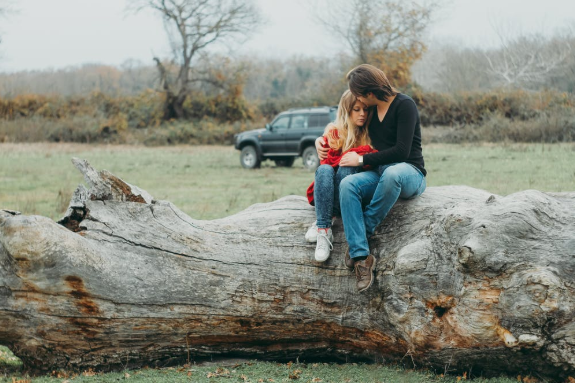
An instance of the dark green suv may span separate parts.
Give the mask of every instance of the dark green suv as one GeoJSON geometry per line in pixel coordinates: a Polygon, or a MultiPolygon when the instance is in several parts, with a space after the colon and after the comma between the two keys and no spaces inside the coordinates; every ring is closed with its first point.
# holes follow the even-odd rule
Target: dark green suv
{"type": "Polygon", "coordinates": [[[326,107],[291,109],[278,115],[270,124],[266,124],[265,129],[260,129],[243,132],[234,136],[235,149],[241,150],[240,159],[241,165],[245,168],[256,168],[260,166],[262,161],[269,159],[274,160],[277,166],[292,166],[296,157],[301,156],[305,168],[315,170],[319,165],[319,161],[315,147],[315,139],[322,135],[327,124],[336,120],[337,107],[326,107]]]}

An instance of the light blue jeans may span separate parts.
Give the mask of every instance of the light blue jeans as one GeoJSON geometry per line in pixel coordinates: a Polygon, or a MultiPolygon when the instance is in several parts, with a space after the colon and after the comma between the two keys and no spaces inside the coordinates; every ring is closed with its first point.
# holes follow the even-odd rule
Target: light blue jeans
{"type": "Polygon", "coordinates": [[[316,223],[318,228],[331,228],[332,217],[341,215],[340,208],[339,187],[342,180],[349,175],[354,174],[360,171],[362,167],[339,167],[335,168],[330,165],[322,165],[317,168],[315,175],[314,192],[314,200],[317,220],[316,223]]]}
{"type": "Polygon", "coordinates": [[[368,238],[373,234],[378,224],[382,222],[398,199],[409,199],[421,195],[426,187],[426,180],[420,170],[409,164],[404,162],[380,166],[377,171],[373,170],[362,172],[345,178],[340,185],[340,196],[341,214],[346,238],[349,245],[350,258],[366,256],[370,254],[368,242],[368,238]]]}

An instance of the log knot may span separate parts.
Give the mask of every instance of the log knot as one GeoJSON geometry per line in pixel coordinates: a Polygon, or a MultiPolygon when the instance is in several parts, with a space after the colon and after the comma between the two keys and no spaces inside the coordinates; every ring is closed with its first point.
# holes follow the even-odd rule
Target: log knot
{"type": "Polygon", "coordinates": [[[496,198],[495,195],[491,195],[486,201],[486,204],[491,204],[495,202],[496,202],[496,198]]]}
{"type": "Polygon", "coordinates": [[[437,318],[441,318],[451,309],[456,306],[458,300],[454,297],[441,294],[435,299],[426,302],[426,306],[433,311],[437,318]]]}

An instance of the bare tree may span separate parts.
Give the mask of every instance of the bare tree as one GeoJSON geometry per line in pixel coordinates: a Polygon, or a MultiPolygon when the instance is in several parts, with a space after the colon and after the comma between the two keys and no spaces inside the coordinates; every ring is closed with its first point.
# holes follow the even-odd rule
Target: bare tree
{"type": "Polygon", "coordinates": [[[488,64],[487,71],[500,85],[505,87],[536,88],[547,81],[552,74],[562,69],[565,64],[573,54],[573,39],[568,36],[557,35],[550,39],[540,34],[522,35],[515,37],[509,37],[499,33],[501,44],[500,49],[485,52],[485,58],[488,64]]]}
{"type": "Polygon", "coordinates": [[[218,43],[230,42],[232,38],[236,39],[248,36],[261,22],[261,17],[252,0],[133,0],[131,4],[137,10],[149,8],[158,12],[163,18],[165,27],[169,36],[174,56],[173,61],[169,67],[158,57],[154,58],[160,76],[165,97],[164,115],[165,119],[184,117],[183,105],[190,92],[191,86],[194,82],[206,80],[206,73],[199,73],[195,69],[195,62],[202,52],[208,47],[218,43]]]}
{"type": "Polygon", "coordinates": [[[460,44],[435,42],[422,58],[413,68],[416,81],[426,89],[442,92],[477,91],[487,91],[498,88],[523,89],[533,90],[550,89],[573,92],[575,88],[575,28],[566,28],[556,32],[551,36],[540,33],[525,34],[510,28],[504,31],[500,28],[496,28],[501,43],[494,48],[466,47],[460,44]]]}
{"type": "Polygon", "coordinates": [[[358,62],[369,63],[382,67],[397,83],[405,83],[409,81],[409,69],[414,62],[420,58],[425,49],[423,41],[423,35],[431,21],[434,10],[438,8],[440,2],[432,1],[421,4],[411,1],[387,0],[375,0],[367,2],[363,0],[339,0],[326,3],[316,2],[316,16],[323,26],[336,37],[343,40],[352,53],[356,56],[358,62]]]}

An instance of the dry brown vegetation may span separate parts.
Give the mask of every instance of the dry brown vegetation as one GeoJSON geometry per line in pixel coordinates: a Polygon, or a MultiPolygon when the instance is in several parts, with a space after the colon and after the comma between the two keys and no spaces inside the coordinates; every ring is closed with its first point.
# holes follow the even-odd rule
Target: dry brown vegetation
{"type": "MultiPolygon", "coordinates": [[[[162,95],[150,90],[137,95],[114,96],[98,93],[87,96],[23,95],[10,99],[0,99],[0,142],[67,142],[90,143],[119,143],[157,145],[190,144],[231,144],[234,134],[246,130],[263,127],[265,119],[269,120],[268,112],[278,112],[300,102],[273,104],[272,100],[265,103],[254,101],[249,103],[240,92],[226,96],[218,95],[213,97],[199,95],[188,98],[183,106],[187,119],[163,121],[162,95]]],[[[490,92],[473,92],[452,94],[427,93],[415,87],[410,92],[419,107],[423,126],[450,126],[449,133],[438,136],[434,141],[447,142],[499,142],[503,141],[520,142],[569,142],[575,138],[575,98],[572,94],[554,91],[532,92],[521,90],[490,92]]]]}

